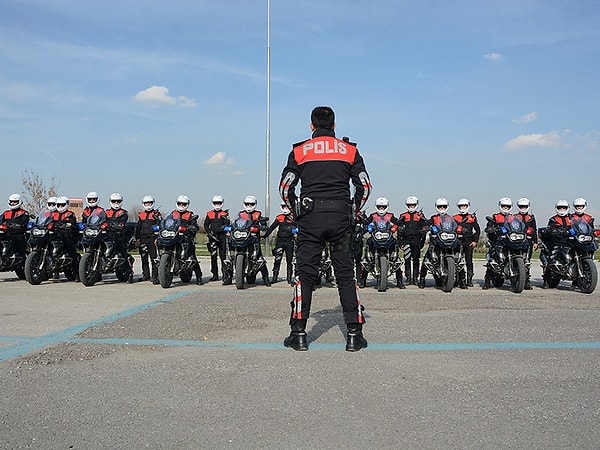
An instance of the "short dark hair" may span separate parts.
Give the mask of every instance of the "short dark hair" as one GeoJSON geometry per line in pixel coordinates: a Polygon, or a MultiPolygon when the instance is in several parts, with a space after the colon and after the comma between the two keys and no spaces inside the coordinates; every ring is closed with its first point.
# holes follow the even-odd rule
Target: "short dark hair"
{"type": "Polygon", "coordinates": [[[321,128],[328,129],[333,129],[335,121],[335,114],[332,108],[327,106],[319,106],[314,108],[311,114],[311,122],[316,130],[321,128]]]}

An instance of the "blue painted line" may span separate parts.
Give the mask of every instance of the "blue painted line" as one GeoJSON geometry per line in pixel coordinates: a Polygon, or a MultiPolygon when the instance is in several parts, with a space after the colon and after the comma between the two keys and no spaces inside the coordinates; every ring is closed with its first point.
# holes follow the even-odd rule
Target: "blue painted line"
{"type": "Polygon", "coordinates": [[[15,344],[0,348],[0,362],[21,356],[52,345],[65,342],[70,341],[73,336],[80,333],[89,328],[100,326],[131,316],[146,310],[164,304],[194,292],[192,291],[181,291],[170,296],[151,302],[136,306],[126,310],[58,331],[43,336],[35,337],[23,340],[15,344]]]}
{"type": "MultiPolygon", "coordinates": [[[[428,343],[416,344],[388,343],[370,343],[367,350],[382,351],[458,351],[481,350],[524,350],[547,349],[600,349],[600,342],[592,341],[590,342],[507,342],[485,343],[428,343]]],[[[112,338],[104,339],[82,338],[73,338],[68,342],[88,344],[155,346],[176,347],[188,347],[235,350],[275,350],[284,349],[283,343],[245,342],[246,343],[222,341],[194,340],[144,339],[122,339],[112,338]]],[[[309,343],[310,349],[319,350],[337,350],[346,348],[344,343],[309,343]]]]}

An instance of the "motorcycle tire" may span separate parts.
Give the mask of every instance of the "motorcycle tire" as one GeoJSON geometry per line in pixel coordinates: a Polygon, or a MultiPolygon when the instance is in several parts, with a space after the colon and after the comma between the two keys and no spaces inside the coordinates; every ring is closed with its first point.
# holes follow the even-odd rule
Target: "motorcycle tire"
{"type": "Polygon", "coordinates": [[[543,277],[546,282],[547,286],[550,288],[555,288],[560,284],[561,278],[557,275],[550,273],[548,273],[543,277]]]}
{"type": "Polygon", "coordinates": [[[165,253],[160,256],[158,275],[161,287],[166,289],[170,287],[172,283],[173,278],[173,274],[171,270],[172,266],[172,258],[173,256],[169,253],[165,253]]]}
{"type": "Polygon", "coordinates": [[[582,293],[590,294],[595,290],[597,283],[598,274],[596,265],[592,259],[581,259],[582,274],[576,281],[578,286],[582,293]]]}
{"type": "Polygon", "coordinates": [[[43,257],[42,253],[38,251],[33,251],[26,258],[24,271],[26,280],[32,285],[39,285],[42,281],[46,280],[46,266],[45,261],[42,261],[43,257]]]}
{"type": "Polygon", "coordinates": [[[235,284],[237,289],[242,289],[244,288],[245,256],[242,254],[237,254],[235,261],[235,284]]]}
{"type": "Polygon", "coordinates": [[[181,271],[179,275],[180,279],[182,282],[183,283],[189,283],[191,280],[193,273],[193,271],[191,270],[187,270],[185,271],[181,271]]]}
{"type": "Polygon", "coordinates": [[[120,282],[124,282],[128,281],[130,275],[131,269],[127,266],[127,262],[115,268],[115,274],[117,278],[120,282]]]}
{"type": "Polygon", "coordinates": [[[442,289],[445,292],[451,292],[454,286],[456,275],[456,268],[455,261],[453,256],[444,256],[444,264],[446,268],[446,271],[442,289]]]}
{"type": "Polygon", "coordinates": [[[23,280],[26,279],[24,267],[18,267],[20,268],[15,269],[15,273],[19,279],[23,280]]]}
{"type": "Polygon", "coordinates": [[[379,264],[380,274],[377,280],[377,286],[378,292],[385,292],[387,289],[387,278],[389,266],[389,262],[387,256],[381,256],[379,259],[379,264]]]}
{"type": "Polygon", "coordinates": [[[494,275],[492,280],[494,288],[501,288],[503,285],[505,280],[504,279],[504,278],[497,275],[494,275]]]}
{"type": "Polygon", "coordinates": [[[513,268],[512,266],[513,275],[510,280],[511,284],[511,290],[515,293],[521,293],[524,289],[526,278],[526,272],[525,263],[522,257],[517,256],[512,259],[513,268]]]}
{"type": "Polygon", "coordinates": [[[86,286],[92,286],[101,279],[101,274],[97,270],[93,270],[94,258],[95,255],[92,253],[84,253],[81,258],[79,264],[79,273],[80,281],[86,286]]]}

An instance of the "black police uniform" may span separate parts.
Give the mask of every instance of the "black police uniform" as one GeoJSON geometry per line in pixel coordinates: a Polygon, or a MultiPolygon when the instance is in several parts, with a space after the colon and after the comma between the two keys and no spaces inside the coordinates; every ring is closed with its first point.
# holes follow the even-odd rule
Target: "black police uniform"
{"type": "Polygon", "coordinates": [[[358,212],[365,205],[371,190],[371,184],[362,158],[355,145],[336,138],[333,129],[319,128],[314,131],[311,139],[295,144],[282,174],[280,185],[280,196],[295,214],[299,229],[296,261],[298,278],[295,288],[290,321],[292,332],[283,344],[298,350],[306,350],[305,325],[309,316],[314,286],[317,282],[319,262],[324,245],[331,242],[331,257],[337,282],[344,318],[348,328],[348,343],[358,335],[362,340],[362,325],[364,321],[358,297],[354,273],[354,263],[351,249],[353,212],[352,202],[358,212]],[[299,336],[304,340],[302,348],[296,348],[294,340],[299,336]],[[355,186],[355,195],[351,203],[349,181],[355,186]],[[300,199],[296,197],[295,187],[301,181],[300,199]]]}
{"type": "Polygon", "coordinates": [[[265,239],[277,228],[276,242],[272,252],[274,258],[272,283],[276,283],[284,253],[286,257],[286,262],[287,282],[291,284],[293,280],[293,264],[294,240],[293,229],[297,227],[296,223],[291,212],[289,214],[278,214],[273,222],[264,235],[265,239]]]}
{"type": "Polygon", "coordinates": [[[13,209],[9,209],[3,212],[2,219],[0,222],[6,229],[5,239],[11,242],[17,253],[22,257],[24,262],[25,257],[27,241],[25,234],[27,230],[27,226],[30,220],[30,216],[28,212],[22,208],[13,209]]]}
{"type": "Polygon", "coordinates": [[[77,220],[74,212],[69,210],[63,212],[53,211],[52,216],[53,229],[58,236],[62,241],[65,248],[72,260],[71,266],[73,273],[75,276],[75,281],[79,281],[79,277],[78,274],[80,257],[76,250],[78,235],[77,220]]]}
{"type": "Polygon", "coordinates": [[[170,213],[175,220],[180,219],[182,228],[183,226],[187,230],[183,233],[186,239],[188,248],[188,256],[195,260],[195,263],[193,267],[193,271],[196,277],[196,284],[201,285],[203,284],[202,273],[201,267],[196,255],[195,248],[195,238],[199,228],[197,217],[193,212],[188,210],[181,212],[176,209],[170,213]]]}
{"type": "Polygon", "coordinates": [[[221,261],[221,267],[224,278],[227,278],[227,270],[225,261],[227,257],[227,243],[226,232],[223,227],[230,225],[230,220],[228,210],[218,209],[214,209],[207,212],[204,222],[204,228],[208,237],[207,247],[211,257],[211,267],[212,277],[210,281],[218,281],[218,274],[217,255],[221,261]]]}
{"type": "Polygon", "coordinates": [[[474,241],[476,244],[479,240],[481,231],[475,214],[466,213],[464,214],[460,213],[453,216],[458,225],[457,231],[459,235],[460,242],[464,252],[466,271],[466,280],[464,280],[464,273],[459,274],[459,278],[463,281],[466,281],[466,286],[471,287],[473,286],[472,280],[474,275],[473,254],[473,246],[471,245],[474,241]]]}
{"type": "Polygon", "coordinates": [[[139,213],[134,232],[134,237],[140,244],[139,249],[141,258],[142,270],[142,277],[139,281],[147,281],[151,279],[154,284],[158,284],[158,271],[157,260],[158,254],[156,244],[156,233],[152,227],[159,225],[162,219],[160,212],[154,208],[148,211],[145,210],[139,213]],[[150,272],[150,264],[151,266],[151,275],[150,272]]]}
{"type": "Polygon", "coordinates": [[[128,211],[122,208],[114,209],[115,208],[110,208],[105,211],[108,225],[107,232],[114,241],[116,249],[127,262],[130,268],[130,273],[128,282],[133,282],[133,265],[134,261],[132,256],[127,253],[127,247],[124,241],[124,235],[126,226],[128,219],[128,211]]]}
{"type": "Polygon", "coordinates": [[[424,245],[428,222],[422,212],[418,211],[411,212],[407,210],[398,217],[399,230],[397,234],[399,243],[403,248],[403,253],[405,265],[405,272],[407,284],[418,285],[418,277],[420,265],[420,257],[421,251],[424,245]]]}

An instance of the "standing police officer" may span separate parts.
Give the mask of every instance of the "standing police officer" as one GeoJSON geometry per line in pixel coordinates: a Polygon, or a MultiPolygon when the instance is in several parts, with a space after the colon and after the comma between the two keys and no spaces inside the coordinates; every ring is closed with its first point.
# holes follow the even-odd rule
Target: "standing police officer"
{"type": "Polygon", "coordinates": [[[153,229],[154,226],[160,225],[162,218],[160,211],[154,208],[155,202],[154,198],[149,195],[145,195],[142,200],[144,210],[139,213],[134,232],[134,236],[141,256],[142,276],[138,281],[147,281],[151,280],[154,285],[159,284],[157,259],[158,255],[156,244],[156,233],[153,229]]]}
{"type": "Polygon", "coordinates": [[[290,322],[291,333],[284,341],[284,345],[299,351],[308,350],[305,327],[310,313],[313,289],[318,277],[318,267],[324,245],[331,243],[331,257],[334,269],[345,322],[348,329],[346,351],[357,351],[368,346],[362,332],[363,318],[354,275],[354,264],[351,250],[354,215],[365,205],[371,190],[371,184],[362,158],[355,145],[335,137],[335,114],[330,107],[320,106],[313,109],[311,119],[312,138],[294,145],[282,174],[280,185],[280,196],[295,214],[299,228],[297,254],[297,273],[299,279],[295,286],[290,322]],[[350,198],[350,180],[355,187],[354,200],[350,198]],[[301,181],[300,198],[296,197],[295,186],[301,181]]]}
{"type": "Polygon", "coordinates": [[[224,280],[228,277],[225,261],[227,257],[227,236],[224,227],[230,224],[230,220],[228,210],[223,208],[224,198],[220,195],[215,195],[212,199],[213,209],[207,212],[204,222],[204,228],[208,237],[207,247],[211,257],[211,268],[212,276],[208,281],[218,281],[218,271],[217,256],[221,261],[222,271],[224,280]]]}

